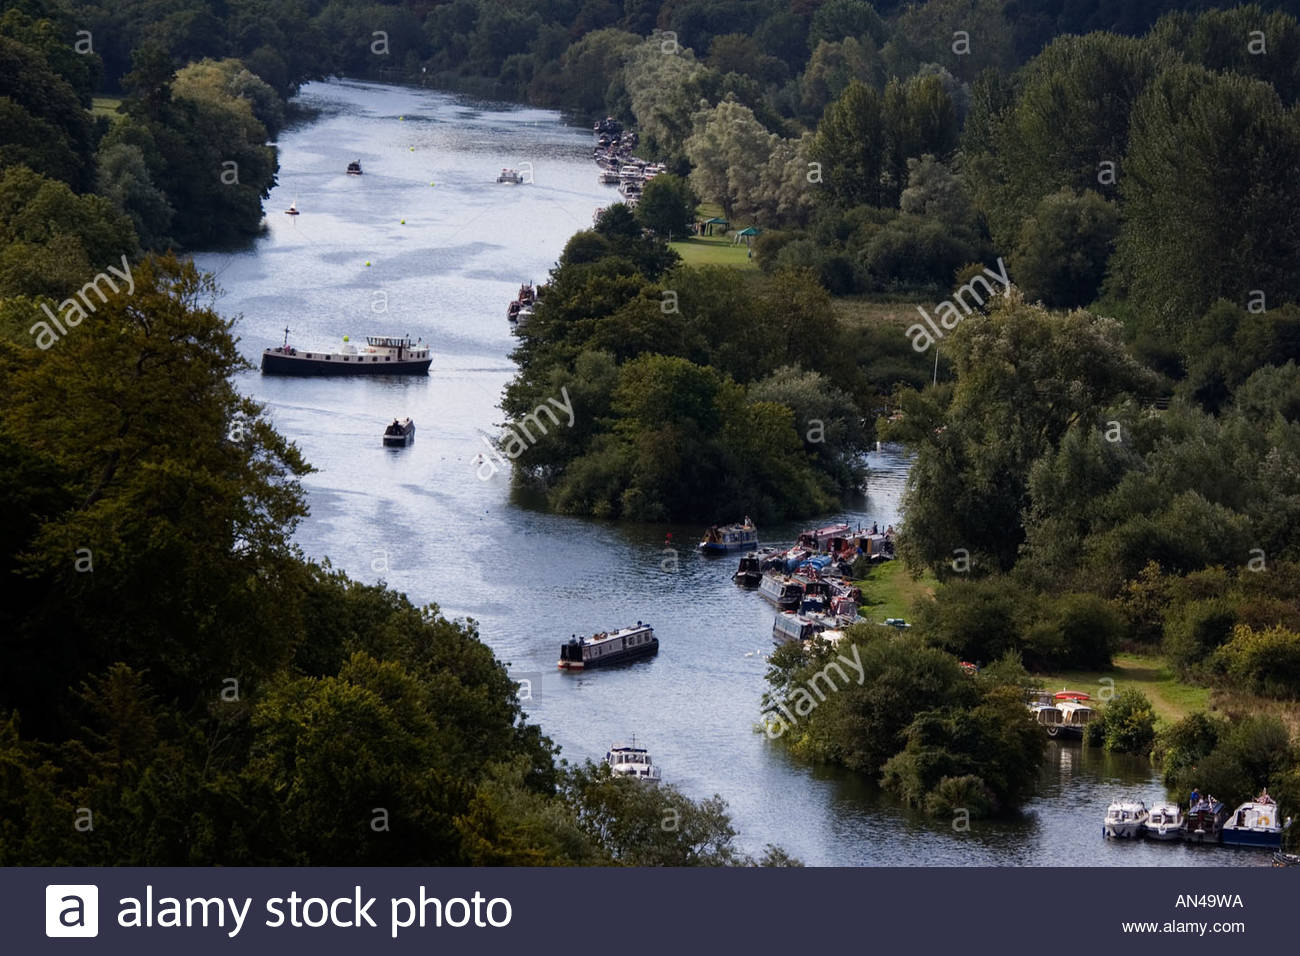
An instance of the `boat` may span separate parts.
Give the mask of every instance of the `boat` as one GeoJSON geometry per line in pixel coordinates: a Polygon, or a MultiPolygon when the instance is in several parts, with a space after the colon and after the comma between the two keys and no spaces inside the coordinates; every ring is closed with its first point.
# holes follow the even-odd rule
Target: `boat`
{"type": "Polygon", "coordinates": [[[1224,824],[1221,831],[1222,841],[1225,845],[1252,846],[1280,849],[1282,832],[1291,826],[1292,821],[1289,817],[1282,823],[1276,803],[1265,793],[1260,797],[1242,804],[1231,815],[1224,824]]]}
{"type": "Polygon", "coordinates": [[[526,283],[521,285],[516,298],[509,305],[507,311],[507,318],[510,323],[522,323],[532,316],[533,307],[536,302],[538,292],[532,283],[526,283]]]}
{"type": "Polygon", "coordinates": [[[560,656],[557,666],[561,669],[576,670],[619,664],[657,654],[659,643],[651,626],[638,621],[635,627],[629,627],[607,632],[600,632],[589,638],[579,638],[576,634],[566,643],[561,645],[560,656]]]}
{"type": "Polygon", "coordinates": [[[796,546],[817,553],[826,553],[832,539],[843,538],[847,536],[851,530],[849,525],[841,523],[809,531],[805,531],[798,536],[796,546]]]}
{"type": "Polygon", "coordinates": [[[759,556],[755,552],[741,558],[737,570],[733,575],[733,581],[748,587],[758,587],[762,581],[763,573],[759,556]]]}
{"type": "Polygon", "coordinates": [[[1062,691],[1053,696],[1061,715],[1060,731],[1074,735],[1082,735],[1086,726],[1095,717],[1096,711],[1086,703],[1091,698],[1088,694],[1080,692],[1062,691]]]}
{"type": "Polygon", "coordinates": [[[1049,737],[1056,737],[1061,733],[1062,714],[1055,700],[1049,691],[1032,691],[1027,705],[1032,719],[1043,727],[1049,737]]]}
{"type": "Polygon", "coordinates": [[[1120,839],[1132,839],[1141,835],[1150,813],[1142,801],[1115,801],[1108,806],[1103,825],[1103,832],[1106,837],[1120,839]]]}
{"type": "Polygon", "coordinates": [[[415,434],[415,427],[411,418],[408,417],[400,420],[396,419],[385,429],[383,436],[383,444],[387,447],[404,447],[413,443],[415,434]]]}
{"type": "Polygon", "coordinates": [[[795,641],[811,640],[815,635],[826,629],[805,615],[791,611],[781,611],[775,616],[773,628],[773,642],[778,645],[795,641]]]}
{"type": "Polygon", "coordinates": [[[297,208],[295,199],[285,211],[285,213],[292,216],[296,216],[300,214],[297,208]]]}
{"type": "Polygon", "coordinates": [[[345,340],[339,351],[306,351],[290,344],[288,338],[290,330],[286,327],[284,344],[279,347],[264,349],[260,368],[264,374],[278,374],[299,376],[373,374],[396,375],[427,375],[432,360],[429,346],[408,337],[366,336],[366,346],[359,348],[345,340]]]}
{"type": "Polygon", "coordinates": [[[1181,839],[1184,833],[1184,817],[1180,807],[1175,804],[1166,803],[1153,806],[1146,821],[1143,825],[1143,835],[1149,838],[1162,841],[1168,841],[1181,839]]]}
{"type": "Polygon", "coordinates": [[[661,779],[661,769],[654,764],[646,748],[637,746],[634,736],[630,744],[616,744],[605,754],[605,762],[610,768],[612,775],[629,777],[652,784],[658,784],[661,779]]]}
{"type": "Polygon", "coordinates": [[[1199,843],[1217,843],[1221,841],[1222,828],[1228,817],[1228,810],[1222,802],[1208,795],[1191,804],[1185,816],[1184,837],[1188,842],[1199,843]]]}
{"type": "Polygon", "coordinates": [[[1273,867],[1295,866],[1300,865],[1300,855],[1284,852],[1279,850],[1274,852],[1273,857],[1273,867]]]}
{"type": "Polygon", "coordinates": [[[610,170],[603,170],[599,177],[599,182],[604,185],[618,185],[620,181],[620,177],[618,172],[610,170]]]}
{"type": "Polygon", "coordinates": [[[496,181],[498,183],[523,184],[523,177],[518,171],[511,168],[503,168],[496,181]]]}
{"type": "Polygon", "coordinates": [[[704,553],[724,553],[732,551],[751,550],[758,544],[757,529],[747,516],[743,523],[720,526],[712,526],[706,533],[698,548],[704,553]]]}
{"type": "Polygon", "coordinates": [[[793,610],[797,608],[803,595],[803,585],[792,578],[775,571],[764,572],[759,588],[759,593],[765,598],[784,610],[793,610]]]}
{"type": "Polygon", "coordinates": [[[345,171],[349,175],[362,175],[362,169],[359,160],[349,162],[345,171]]]}
{"type": "Polygon", "coordinates": [[[622,123],[612,117],[608,116],[602,120],[596,122],[593,126],[593,132],[600,134],[608,134],[616,136],[622,133],[623,129],[622,123]]]}

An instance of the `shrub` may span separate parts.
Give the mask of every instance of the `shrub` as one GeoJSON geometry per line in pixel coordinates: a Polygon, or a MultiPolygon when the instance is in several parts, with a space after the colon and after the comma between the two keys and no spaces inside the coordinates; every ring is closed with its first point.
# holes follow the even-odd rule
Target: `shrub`
{"type": "Polygon", "coordinates": [[[1261,695],[1281,699],[1290,699],[1300,696],[1300,634],[1279,626],[1258,630],[1239,624],[1233,631],[1232,639],[1215,653],[1213,663],[1215,670],[1223,675],[1236,687],[1244,688],[1261,695]]]}
{"type": "Polygon", "coordinates": [[[1086,738],[1088,743],[1102,745],[1106,750],[1141,755],[1149,754],[1155,741],[1155,714],[1151,703],[1141,691],[1129,688],[1123,691],[1113,699],[1097,719],[1087,726],[1086,738]]]}

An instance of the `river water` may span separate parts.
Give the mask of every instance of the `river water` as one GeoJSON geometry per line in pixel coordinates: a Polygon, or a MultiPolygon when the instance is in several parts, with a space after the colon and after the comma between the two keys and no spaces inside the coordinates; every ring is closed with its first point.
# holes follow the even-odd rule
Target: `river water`
{"type": "MultiPolygon", "coordinates": [[[[728,801],[741,845],[752,851],[774,842],[811,865],[1249,865],[1268,861],[1259,851],[1104,842],[1100,823],[1107,801],[1118,795],[1159,801],[1165,793],[1147,762],[1053,741],[1037,795],[1018,820],[972,822],[967,831],[908,812],[856,774],[799,763],[755,731],[774,614],[760,597],[730,584],[735,559],[709,560],[692,552],[700,527],[631,525],[548,515],[512,502],[507,474],[480,476],[476,459],[503,419],[498,400],[513,371],[506,306],[523,280],[543,281],[567,239],[617,194],[597,181],[588,130],[564,124],[558,114],[415,89],[336,81],[307,85],[300,99],[318,115],[281,135],[279,185],[266,203],[268,232],[245,251],[195,256],[223,289],[219,311],[240,316],[241,350],[256,365],[261,350],[289,338],[299,346],[329,346],[345,335],[411,334],[432,343],[435,358],[428,378],[294,379],[247,373],[240,383],[318,470],[304,480],[312,513],[296,535],[302,549],[365,581],[385,580],[418,604],[436,603],[451,617],[470,619],[523,687],[525,709],[572,761],[598,758],[612,742],[636,735],[663,768],[664,779],[697,798],[719,793],[728,801]],[[657,658],[619,669],[574,675],[557,672],[558,645],[569,636],[637,622],[652,622],[662,645],[657,658]],[[417,424],[417,441],[407,449],[384,449],[379,439],[386,422],[409,414],[417,424]],[[532,170],[531,185],[498,185],[494,180],[504,165],[532,170]],[[344,175],[351,160],[360,160],[364,176],[344,175]],[[283,214],[293,201],[302,214],[283,214]]],[[[895,523],[908,462],[887,452],[872,455],[867,496],[853,509],[824,519],[895,523]]],[[[800,526],[760,529],[769,544],[792,540],[800,526]]]]}

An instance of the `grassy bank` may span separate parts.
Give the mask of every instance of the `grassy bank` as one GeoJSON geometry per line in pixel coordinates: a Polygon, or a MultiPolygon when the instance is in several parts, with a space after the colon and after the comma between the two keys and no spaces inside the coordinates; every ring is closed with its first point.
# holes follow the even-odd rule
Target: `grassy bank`
{"type": "Polygon", "coordinates": [[[1085,692],[1102,701],[1117,693],[1130,687],[1141,691],[1151,702],[1161,724],[1174,722],[1196,711],[1211,709],[1212,689],[1185,683],[1178,678],[1166,660],[1160,656],[1122,653],[1114,656],[1114,669],[1107,671],[1064,671],[1037,675],[1047,690],[1058,691],[1065,689],[1085,692]]]}
{"type": "Polygon", "coordinates": [[[121,97],[101,96],[93,96],[91,114],[97,116],[103,115],[113,119],[118,115],[116,111],[122,101],[121,97]]]}
{"type": "Polygon", "coordinates": [[[932,597],[937,581],[928,570],[919,578],[913,578],[907,570],[902,561],[895,560],[876,565],[866,578],[854,582],[862,589],[862,616],[871,621],[878,623],[887,618],[911,618],[916,600],[932,597]]]}

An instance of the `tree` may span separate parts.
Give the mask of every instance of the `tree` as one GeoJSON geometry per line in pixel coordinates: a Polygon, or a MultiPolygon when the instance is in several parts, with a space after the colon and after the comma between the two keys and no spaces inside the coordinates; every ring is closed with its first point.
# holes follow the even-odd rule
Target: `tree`
{"type": "Polygon", "coordinates": [[[1109,259],[1120,225],[1119,209],[1090,189],[1078,195],[1066,187],[1044,198],[1021,225],[1019,240],[1010,258],[1010,266],[1026,296],[1054,307],[1077,307],[1086,305],[1098,297],[1109,259]]]}
{"type": "Polygon", "coordinates": [[[695,220],[695,212],[699,199],[685,179],[666,173],[657,176],[646,184],[636,210],[636,217],[643,226],[659,236],[669,238],[676,236],[681,239],[688,235],[695,220]]]}
{"type": "Polygon", "coordinates": [[[838,203],[851,206],[863,203],[879,205],[884,194],[881,187],[882,161],[881,151],[884,134],[883,104],[875,90],[854,80],[826,110],[819,124],[809,152],[811,160],[822,164],[826,184],[823,188],[838,203]]]}
{"type": "Polygon", "coordinates": [[[1286,108],[1269,85],[1237,75],[1210,73],[1201,68],[1180,66],[1167,69],[1140,98],[1134,109],[1122,191],[1125,201],[1124,218],[1116,250],[1117,275],[1135,304],[1166,332],[1177,332],[1219,297],[1243,303],[1251,289],[1268,289],[1272,302],[1300,301],[1300,280],[1292,266],[1300,254],[1300,224],[1286,212],[1300,201],[1300,118],[1286,108]]]}

